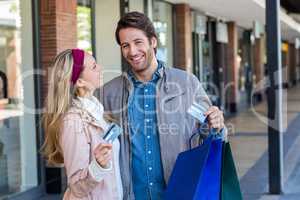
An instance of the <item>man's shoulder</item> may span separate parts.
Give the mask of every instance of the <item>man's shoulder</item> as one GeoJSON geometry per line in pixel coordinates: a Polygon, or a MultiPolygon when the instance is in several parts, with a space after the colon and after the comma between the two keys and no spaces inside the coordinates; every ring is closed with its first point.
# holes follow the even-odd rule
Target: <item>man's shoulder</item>
{"type": "Polygon", "coordinates": [[[186,71],[179,68],[171,67],[173,68],[166,68],[166,76],[167,76],[169,81],[176,81],[180,82],[184,81],[186,82],[188,80],[193,82],[197,82],[198,80],[195,75],[191,74],[186,71]]]}
{"type": "Polygon", "coordinates": [[[110,110],[115,108],[115,106],[119,104],[120,97],[121,97],[124,84],[124,79],[123,75],[121,75],[114,78],[108,82],[103,85],[100,89],[100,100],[106,110],[110,110]]]}
{"type": "Polygon", "coordinates": [[[123,75],[120,75],[116,77],[106,83],[102,86],[102,89],[106,91],[110,91],[112,90],[116,91],[116,89],[123,87],[124,78],[123,75]]]}

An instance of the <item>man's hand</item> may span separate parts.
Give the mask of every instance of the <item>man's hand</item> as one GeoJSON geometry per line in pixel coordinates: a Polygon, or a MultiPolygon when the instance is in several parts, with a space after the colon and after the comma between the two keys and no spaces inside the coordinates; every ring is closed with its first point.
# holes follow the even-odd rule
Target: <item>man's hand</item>
{"type": "Polygon", "coordinates": [[[220,130],[225,127],[224,122],[224,118],[223,113],[219,108],[215,106],[211,106],[204,115],[207,116],[208,122],[210,128],[215,128],[218,132],[222,131],[220,130]]]}

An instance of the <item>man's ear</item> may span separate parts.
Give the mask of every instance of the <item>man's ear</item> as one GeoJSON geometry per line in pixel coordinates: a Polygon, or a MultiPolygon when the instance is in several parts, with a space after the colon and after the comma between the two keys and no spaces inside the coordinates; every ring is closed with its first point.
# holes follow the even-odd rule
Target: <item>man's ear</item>
{"type": "Polygon", "coordinates": [[[157,48],[157,38],[153,37],[151,39],[151,44],[153,48],[157,48]]]}

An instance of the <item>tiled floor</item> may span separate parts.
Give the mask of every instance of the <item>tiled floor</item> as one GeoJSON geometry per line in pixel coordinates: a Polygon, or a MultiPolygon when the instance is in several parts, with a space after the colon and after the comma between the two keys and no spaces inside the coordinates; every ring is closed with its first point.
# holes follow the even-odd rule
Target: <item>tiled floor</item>
{"type": "Polygon", "coordinates": [[[244,198],[249,200],[260,199],[300,199],[300,188],[295,187],[295,185],[300,185],[299,170],[300,172],[300,157],[295,153],[300,147],[300,119],[300,87],[298,86],[288,90],[287,97],[284,102],[283,116],[285,116],[284,120],[289,127],[284,134],[284,175],[285,195],[279,196],[275,196],[265,195],[269,192],[267,187],[268,179],[268,157],[267,146],[268,142],[267,131],[267,124],[264,122],[267,111],[266,101],[240,114],[236,117],[227,120],[227,125],[232,126],[234,130],[230,138],[231,143],[239,176],[241,181],[241,186],[244,194],[244,198]]]}

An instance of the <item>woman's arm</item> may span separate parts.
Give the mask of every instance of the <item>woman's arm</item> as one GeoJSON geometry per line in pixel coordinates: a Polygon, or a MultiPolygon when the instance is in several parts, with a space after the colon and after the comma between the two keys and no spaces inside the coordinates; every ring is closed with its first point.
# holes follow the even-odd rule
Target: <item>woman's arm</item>
{"type": "Polygon", "coordinates": [[[71,113],[73,114],[69,114],[64,118],[61,131],[61,147],[63,152],[64,160],[68,181],[68,185],[73,195],[80,198],[88,195],[103,179],[107,175],[112,171],[111,166],[107,169],[102,168],[95,159],[90,162],[91,155],[90,142],[85,132],[83,122],[79,115],[71,113]]]}

